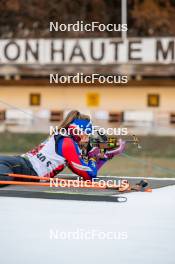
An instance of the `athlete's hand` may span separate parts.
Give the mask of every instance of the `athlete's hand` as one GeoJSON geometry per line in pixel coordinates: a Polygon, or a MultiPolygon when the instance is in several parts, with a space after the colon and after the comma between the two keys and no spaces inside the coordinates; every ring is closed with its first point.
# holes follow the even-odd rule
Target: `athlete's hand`
{"type": "Polygon", "coordinates": [[[119,146],[118,148],[106,151],[105,156],[107,159],[111,159],[115,156],[122,154],[124,152],[126,144],[125,141],[124,141],[121,139],[119,139],[119,146]]]}
{"type": "Polygon", "coordinates": [[[88,153],[88,158],[90,159],[91,158],[95,158],[96,160],[100,158],[100,153],[101,155],[100,150],[98,147],[93,147],[88,153]]]}

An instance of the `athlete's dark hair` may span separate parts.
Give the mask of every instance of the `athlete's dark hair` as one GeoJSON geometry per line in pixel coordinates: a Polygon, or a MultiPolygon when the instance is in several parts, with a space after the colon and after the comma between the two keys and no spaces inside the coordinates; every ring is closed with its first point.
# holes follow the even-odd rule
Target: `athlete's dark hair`
{"type": "Polygon", "coordinates": [[[66,117],[62,122],[58,128],[58,132],[61,128],[63,128],[67,129],[71,123],[72,123],[74,119],[81,119],[90,121],[90,116],[83,114],[82,114],[77,110],[74,110],[70,111],[66,117]]]}

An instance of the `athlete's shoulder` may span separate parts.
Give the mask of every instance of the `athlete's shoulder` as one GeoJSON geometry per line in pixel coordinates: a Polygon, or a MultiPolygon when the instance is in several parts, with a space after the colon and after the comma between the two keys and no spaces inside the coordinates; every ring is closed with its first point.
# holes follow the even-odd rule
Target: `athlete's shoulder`
{"type": "Polygon", "coordinates": [[[78,146],[78,144],[72,139],[74,138],[68,137],[64,137],[62,140],[64,146],[71,148],[77,148],[78,146]]]}
{"type": "Polygon", "coordinates": [[[57,153],[63,156],[68,156],[69,154],[69,156],[73,154],[79,155],[80,154],[80,150],[78,144],[70,137],[63,137],[57,142],[56,147],[57,145],[57,153]]]}

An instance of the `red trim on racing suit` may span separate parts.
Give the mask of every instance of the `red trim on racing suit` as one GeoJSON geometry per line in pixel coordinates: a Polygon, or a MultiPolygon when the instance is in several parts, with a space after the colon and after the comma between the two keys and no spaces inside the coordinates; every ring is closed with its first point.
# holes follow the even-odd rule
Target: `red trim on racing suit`
{"type": "Polygon", "coordinates": [[[86,162],[82,159],[80,150],[77,143],[71,138],[67,137],[64,137],[60,139],[57,144],[57,148],[58,154],[65,158],[66,162],[67,160],[67,165],[73,172],[82,177],[83,177],[84,180],[91,180],[91,179],[96,177],[97,175],[97,169],[96,162],[94,159],[90,159],[88,160],[90,161],[86,162]]]}

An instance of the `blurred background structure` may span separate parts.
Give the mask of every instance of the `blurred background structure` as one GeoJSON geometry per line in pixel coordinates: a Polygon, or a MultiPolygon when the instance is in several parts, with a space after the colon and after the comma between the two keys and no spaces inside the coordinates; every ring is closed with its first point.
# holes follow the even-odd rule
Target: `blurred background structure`
{"type": "Polygon", "coordinates": [[[68,110],[76,108],[90,113],[97,124],[108,126],[117,126],[121,124],[132,127],[139,133],[144,134],[155,133],[172,135],[174,131],[175,117],[174,63],[175,51],[174,27],[175,15],[175,1],[171,0],[164,1],[158,0],[130,0],[116,1],[96,0],[92,1],[86,0],[60,1],[56,0],[48,1],[44,0],[40,1],[8,0],[0,2],[1,15],[0,20],[1,55],[0,62],[0,114],[1,130],[8,129],[16,131],[48,132],[48,124],[60,121],[68,110]],[[127,75],[129,81],[127,85],[116,84],[112,85],[95,83],[94,85],[78,84],[61,85],[61,84],[49,85],[49,73],[58,73],[59,75],[76,74],[78,71],[87,74],[97,73],[105,75],[127,75]],[[79,20],[87,23],[95,21],[105,24],[112,23],[117,25],[125,21],[128,25],[128,31],[124,35],[120,32],[99,32],[49,31],[49,22],[74,23],[79,20]],[[60,56],[59,51],[53,49],[60,48],[67,39],[72,38],[72,46],[68,43],[64,51],[68,57],[68,50],[72,49],[74,53],[77,43],[85,55],[90,53],[89,47],[93,44],[93,56],[89,62],[87,58],[82,61],[77,59],[75,62],[68,59],[62,62],[60,56]],[[118,47],[118,59],[107,59],[114,56],[114,46],[110,45],[108,41],[118,47]],[[42,58],[46,54],[50,55],[50,51],[55,58],[52,62],[46,58],[43,62],[42,58]],[[105,48],[99,60],[99,51],[105,43],[105,48]],[[144,56],[139,59],[139,52],[144,56]],[[148,60],[152,51],[152,59],[148,60]],[[40,60],[37,53],[41,52],[40,60]],[[106,56],[106,63],[102,56],[106,56]],[[85,46],[83,39],[87,42],[85,46]],[[125,58],[127,52],[129,57],[125,58]]]}
{"type": "MultiPolygon", "coordinates": [[[[1,23],[0,34],[1,38],[47,38],[70,37],[120,37],[120,33],[112,32],[105,32],[101,33],[93,32],[77,32],[49,32],[48,28],[48,23],[51,21],[58,21],[65,24],[74,23],[78,20],[82,20],[86,23],[93,21],[98,21],[105,24],[111,23],[113,24],[117,24],[121,23],[121,3],[126,1],[114,0],[109,1],[105,0],[74,0],[70,1],[62,0],[55,0],[49,1],[43,0],[39,1],[35,0],[2,0],[0,4],[0,9],[1,13],[0,22],[1,23]]],[[[174,36],[175,32],[174,24],[175,14],[175,0],[127,0],[128,34],[129,37],[161,37],[174,36]]]]}
{"type": "Polygon", "coordinates": [[[34,131],[47,132],[49,124],[60,121],[68,110],[76,108],[91,114],[96,123],[105,126],[115,126],[124,125],[132,127],[137,133],[144,134],[154,133],[170,135],[174,134],[175,114],[175,107],[174,102],[175,96],[174,81],[175,75],[175,40],[174,36],[175,32],[174,24],[175,18],[175,0],[164,1],[160,0],[130,0],[116,1],[96,0],[92,1],[86,0],[60,1],[56,0],[48,1],[44,0],[40,1],[32,0],[28,1],[20,0],[7,0],[0,3],[0,40],[1,44],[0,73],[0,114],[1,130],[8,129],[15,131],[34,131]],[[94,85],[79,84],[57,85],[49,84],[49,73],[56,73],[60,75],[76,74],[78,71],[87,74],[97,73],[105,75],[128,75],[128,84],[116,84],[112,85],[95,83],[94,85]],[[49,31],[49,22],[74,23],[79,20],[87,23],[95,21],[105,24],[111,23],[118,24],[126,21],[129,30],[124,35],[120,32],[99,32],[49,31]],[[81,49],[85,56],[91,54],[90,45],[93,45],[93,53],[90,60],[75,57],[71,62],[69,48],[75,56],[75,49],[81,49]],[[62,45],[65,45],[64,55],[67,59],[61,60],[62,53],[58,54],[62,45]],[[119,49],[114,60],[114,47],[119,49]],[[47,59],[52,55],[54,59],[47,59]],[[100,57],[99,49],[102,53],[100,57]]]}

